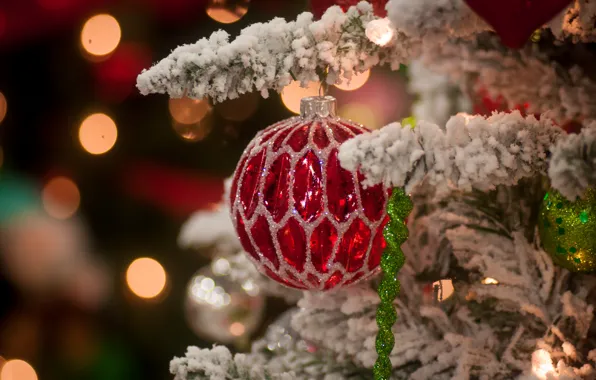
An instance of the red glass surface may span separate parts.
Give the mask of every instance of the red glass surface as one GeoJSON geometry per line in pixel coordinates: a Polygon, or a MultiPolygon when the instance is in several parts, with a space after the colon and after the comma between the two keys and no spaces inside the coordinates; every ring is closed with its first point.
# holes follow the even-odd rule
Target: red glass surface
{"type": "Polygon", "coordinates": [[[346,285],[352,284],[360,280],[363,276],[363,272],[359,272],[350,279],[345,282],[345,286],[346,285]]]}
{"type": "Polygon", "coordinates": [[[333,216],[338,222],[345,222],[349,217],[357,208],[357,203],[353,178],[352,173],[342,168],[337,155],[337,150],[334,149],[331,153],[326,167],[327,181],[327,190],[328,206],[329,210],[333,216]]]}
{"type": "Polygon", "coordinates": [[[265,257],[274,265],[276,269],[279,268],[279,263],[273,243],[267,220],[264,216],[260,215],[251,229],[251,234],[258,248],[260,253],[265,257]]]}
{"type": "Polygon", "coordinates": [[[247,156],[242,156],[240,162],[237,166],[232,183],[229,196],[230,196],[230,204],[232,204],[233,205],[236,199],[237,188],[238,184],[240,178],[244,172],[244,166],[248,158],[247,156]]]}
{"type": "Polygon", "coordinates": [[[288,127],[279,133],[275,139],[275,140],[272,147],[273,151],[276,152],[280,150],[284,145],[284,143],[283,145],[285,139],[290,133],[294,131],[294,127],[288,127]]]}
{"type": "Polygon", "coordinates": [[[250,219],[258,203],[258,189],[257,184],[261,175],[263,167],[265,163],[265,151],[263,150],[250,159],[246,167],[243,179],[242,187],[240,190],[240,198],[247,218],[250,219]]]}
{"type": "Polygon", "coordinates": [[[365,225],[363,221],[359,219],[355,219],[343,236],[336,258],[337,262],[341,263],[348,272],[355,272],[362,267],[368,249],[371,236],[371,230],[365,225]]]}
{"type": "Polygon", "coordinates": [[[293,217],[286,222],[286,224],[278,231],[277,236],[285,261],[299,272],[303,272],[306,259],[306,240],[305,233],[302,226],[293,217]]]}
{"type": "Polygon", "coordinates": [[[317,123],[312,127],[314,128],[313,137],[313,141],[316,146],[321,149],[322,149],[326,148],[329,144],[330,142],[326,132],[325,133],[325,128],[321,123],[317,123]]]}
{"type": "Polygon", "coordinates": [[[327,273],[329,270],[329,262],[332,256],[334,247],[338,237],[336,229],[328,219],[324,219],[314,230],[310,238],[309,245],[311,253],[311,261],[316,270],[321,273],[327,273]]]}
{"type": "Polygon", "coordinates": [[[236,230],[238,234],[239,239],[244,250],[250,254],[254,258],[260,262],[260,258],[253,246],[247,233],[245,227],[243,220],[238,212],[236,214],[236,230]]]}
{"type": "Polygon", "coordinates": [[[368,261],[368,266],[369,270],[373,270],[379,266],[381,258],[383,252],[386,247],[386,243],[383,234],[383,230],[386,225],[390,219],[386,216],[381,225],[376,231],[368,261]]]}
{"type": "Polygon", "coordinates": [[[280,222],[285,215],[288,209],[288,185],[290,166],[290,157],[287,153],[278,157],[271,166],[268,173],[263,190],[263,203],[273,218],[275,222],[280,222]]]}
{"type": "Polygon", "coordinates": [[[287,143],[294,151],[298,152],[302,150],[306,145],[308,141],[308,135],[310,130],[311,124],[307,124],[299,127],[294,130],[287,142],[287,143]]]}
{"type": "Polygon", "coordinates": [[[330,126],[333,133],[333,137],[337,142],[341,143],[353,137],[353,133],[340,125],[341,124],[332,124],[330,126]]]}
{"type": "Polygon", "coordinates": [[[336,286],[343,278],[343,276],[341,272],[338,271],[334,273],[325,283],[324,289],[330,289],[336,286]]]}
{"type": "Polygon", "coordinates": [[[385,212],[386,201],[385,196],[386,192],[381,184],[376,185],[371,187],[363,188],[362,183],[364,176],[359,173],[358,175],[360,183],[359,182],[360,195],[364,213],[370,221],[379,221],[385,212]]]}
{"type": "Polygon", "coordinates": [[[322,169],[319,159],[313,151],[308,151],[302,159],[298,160],[295,168],[293,193],[294,203],[294,207],[303,220],[309,222],[313,221],[319,217],[323,210],[322,200],[323,196],[322,169]]]}

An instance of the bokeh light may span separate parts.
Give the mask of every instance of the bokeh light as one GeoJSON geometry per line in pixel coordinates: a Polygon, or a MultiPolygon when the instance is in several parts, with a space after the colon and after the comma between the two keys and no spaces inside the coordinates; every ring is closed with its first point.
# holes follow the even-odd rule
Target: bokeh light
{"type": "Polygon", "coordinates": [[[157,297],[164,289],[166,284],[166,273],[162,265],[154,259],[145,257],[134,260],[129,266],[126,273],[126,280],[129,288],[134,294],[141,298],[149,299],[157,297]]]}
{"type": "Polygon", "coordinates": [[[380,46],[385,46],[393,39],[394,35],[394,31],[390,21],[386,18],[382,18],[380,19],[372,20],[367,24],[365,32],[366,36],[374,43],[380,46]]]}
{"type": "Polygon", "coordinates": [[[76,184],[70,179],[66,177],[59,176],[51,179],[44,187],[42,191],[42,197],[43,207],[49,215],[57,219],[66,219],[75,214],[80,204],[80,193],[76,184]]]}
{"type": "Polygon", "coordinates": [[[350,103],[340,107],[338,110],[338,116],[344,119],[348,119],[361,124],[370,129],[377,129],[381,127],[381,122],[380,122],[376,112],[372,108],[370,105],[359,103],[350,103]]]}
{"type": "Polygon", "coordinates": [[[250,1],[248,0],[209,0],[206,9],[207,16],[220,23],[227,24],[233,23],[241,19],[247,12],[250,1]]]}
{"type": "Polygon", "coordinates": [[[204,118],[211,112],[212,108],[207,99],[193,99],[186,97],[169,100],[169,111],[173,119],[177,122],[183,124],[192,124],[200,122],[204,118]]]}
{"type": "Polygon", "coordinates": [[[245,120],[252,116],[257,109],[260,99],[259,93],[252,92],[241,96],[238,98],[224,101],[215,105],[215,110],[225,119],[229,121],[240,122],[245,120]]]}
{"type": "Polygon", "coordinates": [[[435,295],[435,299],[440,302],[445,300],[452,296],[454,292],[454,288],[451,279],[442,279],[444,280],[437,281],[433,283],[433,291],[435,295]]]}
{"type": "Polygon", "coordinates": [[[81,43],[84,50],[90,54],[96,56],[104,56],[115,50],[119,43],[121,38],[121,29],[117,20],[112,16],[108,14],[100,14],[90,17],[85,23],[81,32],[81,43]]]}
{"type": "Polygon", "coordinates": [[[118,133],[115,122],[107,115],[102,113],[96,113],[87,117],[81,124],[79,130],[79,140],[83,148],[88,152],[95,155],[105,153],[111,149],[116,142],[118,133]]]}
{"type": "Polygon", "coordinates": [[[319,95],[320,86],[320,82],[310,82],[305,88],[301,87],[299,81],[293,81],[287,86],[282,90],[281,97],[283,103],[287,109],[296,114],[300,114],[300,107],[301,99],[305,97],[315,96],[319,95]]]}
{"type": "Polygon", "coordinates": [[[495,285],[499,284],[499,281],[493,278],[487,277],[482,280],[482,282],[483,284],[488,285],[495,285]]]}
{"type": "Polygon", "coordinates": [[[7,113],[7,102],[6,98],[4,94],[0,92],[0,123],[3,121],[7,113]]]}
{"type": "Polygon", "coordinates": [[[235,322],[231,324],[229,328],[230,332],[233,336],[242,336],[246,330],[244,325],[242,323],[238,322],[235,322]]]}
{"type": "Polygon", "coordinates": [[[34,369],[30,364],[25,361],[16,359],[7,361],[2,367],[0,374],[0,380],[37,380],[38,378],[36,373],[34,369]]]}
{"type": "Polygon", "coordinates": [[[339,89],[345,91],[352,91],[358,89],[364,85],[368,80],[370,76],[370,70],[367,70],[361,73],[353,74],[350,80],[343,79],[342,83],[334,85],[339,89]]]}

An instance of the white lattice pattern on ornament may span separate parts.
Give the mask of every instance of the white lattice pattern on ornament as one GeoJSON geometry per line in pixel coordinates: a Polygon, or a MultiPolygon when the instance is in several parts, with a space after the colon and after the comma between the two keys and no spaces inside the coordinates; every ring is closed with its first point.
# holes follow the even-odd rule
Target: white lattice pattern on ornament
{"type": "Polygon", "coordinates": [[[247,147],[236,170],[231,191],[231,211],[233,222],[244,248],[262,273],[286,285],[297,288],[322,290],[350,284],[377,273],[384,244],[382,229],[387,222],[385,210],[387,192],[380,185],[363,189],[361,185],[362,174],[348,172],[340,166],[337,153],[342,142],[367,130],[359,125],[333,117],[320,117],[310,118],[294,117],[275,124],[259,133],[247,147]]]}

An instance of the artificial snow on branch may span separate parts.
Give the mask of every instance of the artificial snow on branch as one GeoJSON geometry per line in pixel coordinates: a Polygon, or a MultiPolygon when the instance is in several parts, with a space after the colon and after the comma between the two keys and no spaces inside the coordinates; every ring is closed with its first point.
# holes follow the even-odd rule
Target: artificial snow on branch
{"type": "Polygon", "coordinates": [[[431,49],[425,49],[421,57],[422,62],[432,70],[449,76],[451,80],[458,83],[472,96],[485,89],[494,99],[502,97],[508,107],[524,106],[528,113],[545,114],[561,123],[571,120],[596,119],[596,100],[593,95],[596,91],[596,83],[577,65],[567,68],[552,60],[546,53],[539,51],[537,46],[531,45],[520,51],[504,49],[496,36],[485,35],[474,41],[454,40],[431,49]]]}
{"type": "Polygon", "coordinates": [[[388,43],[382,47],[372,42],[366,35],[367,24],[375,19],[370,3],[362,2],[356,7],[352,7],[345,13],[337,6],[330,7],[319,21],[314,21],[311,13],[306,12],[299,15],[295,21],[288,22],[278,17],[267,23],[257,23],[245,28],[235,40],[228,42],[229,36],[224,30],[213,33],[209,39],[201,39],[197,43],[178,47],[169,56],[139,75],[137,85],[142,94],[157,93],[167,93],[172,97],[188,96],[194,98],[211,97],[215,102],[235,98],[246,92],[260,91],[265,97],[269,89],[280,91],[294,79],[304,84],[324,78],[328,84],[339,83],[341,77],[349,80],[354,73],[364,71],[375,65],[388,62],[394,68],[399,68],[400,62],[406,62],[417,53],[416,45],[412,45],[407,37],[392,30],[399,43],[388,43]]]}
{"type": "Polygon", "coordinates": [[[548,172],[553,187],[566,197],[572,201],[579,197],[583,196],[587,188],[596,186],[596,122],[591,122],[583,128],[579,134],[571,134],[559,140],[552,151],[552,155],[548,172]]]}
{"type": "Polygon", "coordinates": [[[382,183],[387,187],[404,187],[408,193],[424,181],[436,188],[438,195],[444,195],[454,188],[466,191],[473,189],[490,190],[499,185],[514,185],[522,178],[547,172],[547,152],[562,131],[546,118],[538,120],[533,116],[523,117],[519,112],[493,114],[487,118],[480,116],[456,115],[449,120],[444,130],[435,124],[421,121],[413,128],[405,127],[398,123],[391,124],[379,130],[357,136],[340,146],[339,158],[342,166],[349,171],[359,170],[365,177],[366,186],[382,183]]]}

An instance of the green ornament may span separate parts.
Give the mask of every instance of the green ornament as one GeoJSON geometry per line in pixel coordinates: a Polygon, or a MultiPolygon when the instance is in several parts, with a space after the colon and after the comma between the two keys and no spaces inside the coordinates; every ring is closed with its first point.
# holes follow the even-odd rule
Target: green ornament
{"type": "Polygon", "coordinates": [[[392,327],[398,318],[393,303],[400,290],[400,283],[396,276],[406,260],[401,247],[408,237],[408,231],[405,221],[413,207],[410,197],[400,188],[394,188],[387,205],[387,210],[390,220],[384,229],[384,236],[387,246],[380,261],[383,275],[380,285],[377,291],[381,301],[377,309],[376,319],[379,330],[376,339],[376,349],[378,357],[373,368],[374,380],[390,380],[392,367],[389,357],[395,343],[392,327]]]}
{"type": "Polygon", "coordinates": [[[551,189],[544,197],[539,216],[539,232],[543,248],[552,258],[554,263],[573,272],[591,272],[596,270],[596,190],[591,188],[586,191],[583,198],[573,201],[569,201],[556,190],[551,189]]]}

